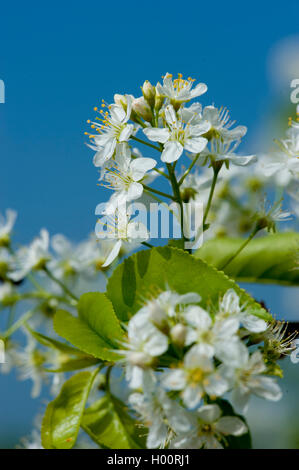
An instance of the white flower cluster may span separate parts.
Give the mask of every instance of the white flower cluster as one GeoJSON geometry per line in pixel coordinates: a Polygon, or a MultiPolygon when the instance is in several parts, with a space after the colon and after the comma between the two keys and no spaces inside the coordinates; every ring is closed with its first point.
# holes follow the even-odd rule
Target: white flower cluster
{"type": "MultiPolygon", "coordinates": [[[[99,241],[93,236],[77,245],[69,241],[65,236],[58,234],[51,237],[46,229],[42,229],[39,234],[28,246],[24,246],[14,250],[12,238],[12,233],[17,215],[15,211],[7,210],[5,218],[0,215],[0,311],[10,311],[7,324],[1,322],[1,328],[5,343],[5,363],[0,365],[0,372],[7,373],[15,366],[21,380],[31,379],[33,383],[32,397],[39,397],[43,383],[49,383],[49,374],[45,372],[46,365],[50,365],[52,369],[59,369],[68,356],[52,348],[43,348],[26,329],[22,328],[26,338],[26,345],[11,340],[11,336],[17,328],[27,323],[32,329],[41,328],[45,334],[52,334],[52,318],[58,308],[70,308],[74,310],[77,297],[85,292],[105,290],[106,282],[106,271],[105,262],[114,245],[113,241],[105,240],[99,241]]],[[[64,373],[52,374],[51,387],[51,393],[57,394],[64,379],[64,373]]]]}
{"type": "Polygon", "coordinates": [[[265,321],[252,314],[250,307],[241,304],[239,295],[231,288],[224,295],[217,306],[208,311],[200,306],[201,298],[195,293],[181,295],[170,290],[165,291],[147,302],[128,322],[128,340],[120,354],[125,365],[126,375],[130,388],[137,391],[131,395],[130,403],[141,416],[149,431],[147,442],[147,447],[162,447],[166,445],[180,448],[211,448],[225,446],[225,436],[230,434],[237,436],[246,432],[246,425],[237,417],[222,416],[217,400],[221,397],[228,396],[235,410],[243,413],[247,408],[249,399],[252,394],[270,400],[280,400],[282,393],[268,367],[269,361],[264,346],[258,349],[250,347],[250,338],[255,338],[254,343],[266,341],[268,345],[273,335],[272,330],[265,321]]]}
{"type": "MultiPolygon", "coordinates": [[[[163,78],[163,84],[159,83],[155,86],[146,81],[142,88],[143,97],[136,98],[131,95],[115,95],[113,104],[108,105],[103,101],[100,108],[94,108],[99,113],[95,120],[89,122],[94,134],[88,134],[90,138],[90,147],[95,150],[94,165],[100,168],[100,180],[102,185],[114,191],[106,206],[105,213],[111,216],[111,228],[120,225],[117,236],[118,240],[115,247],[106,260],[108,266],[118,254],[123,244],[132,243],[138,244],[148,239],[148,234],[145,226],[135,226],[126,212],[126,204],[141,198],[145,188],[147,192],[156,191],[147,185],[157,176],[166,176],[168,185],[172,178],[177,178],[174,174],[169,176],[169,172],[174,172],[174,167],[185,151],[192,160],[192,166],[196,163],[203,165],[208,164],[220,170],[223,164],[228,168],[230,162],[239,166],[247,165],[255,160],[255,156],[238,156],[235,152],[247,130],[243,125],[232,128],[233,124],[226,109],[218,109],[213,106],[208,106],[203,109],[199,101],[187,106],[191,100],[200,96],[207,91],[207,85],[200,83],[194,87],[192,78],[185,80],[180,73],[175,80],[168,72],[163,78]],[[131,147],[136,141],[160,153],[160,162],[166,165],[165,171],[156,167],[159,162],[153,158],[144,158],[139,151],[131,147]],[[115,220],[118,208],[122,208],[122,216],[115,220]],[[137,240],[131,234],[137,231],[141,233],[137,240]]],[[[179,183],[173,198],[180,203],[179,183]]],[[[103,231],[97,234],[103,237],[103,231]]]]}

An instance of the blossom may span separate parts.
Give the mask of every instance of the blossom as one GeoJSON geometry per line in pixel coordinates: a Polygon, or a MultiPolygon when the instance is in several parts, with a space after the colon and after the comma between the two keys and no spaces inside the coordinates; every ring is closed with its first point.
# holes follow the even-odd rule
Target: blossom
{"type": "Polygon", "coordinates": [[[124,345],[126,349],[118,351],[125,357],[126,367],[126,376],[131,388],[138,388],[142,386],[144,382],[149,377],[145,377],[144,371],[153,365],[155,358],[165,353],[168,348],[168,338],[162,333],[152,324],[148,320],[147,316],[144,312],[140,312],[132,317],[128,325],[128,341],[124,345]]]}
{"type": "Polygon", "coordinates": [[[294,341],[297,335],[297,332],[294,332],[288,335],[287,333],[288,325],[284,322],[280,321],[276,321],[269,325],[263,336],[264,344],[263,351],[268,360],[276,360],[285,355],[289,355],[295,348],[294,341]]]}
{"type": "Polygon", "coordinates": [[[18,367],[19,376],[20,380],[24,380],[31,379],[33,383],[33,386],[31,394],[32,398],[37,398],[40,394],[43,380],[47,380],[48,376],[44,369],[44,364],[45,366],[47,356],[47,352],[42,352],[36,348],[37,343],[31,335],[26,331],[26,330],[22,330],[25,332],[27,339],[27,343],[25,347],[20,350],[15,350],[11,352],[13,363],[18,367]]]}
{"type": "Polygon", "coordinates": [[[233,317],[219,318],[216,316],[214,322],[212,319],[210,314],[200,307],[196,306],[191,306],[185,311],[184,315],[187,323],[193,327],[189,329],[186,338],[186,346],[195,343],[197,351],[203,355],[211,358],[215,356],[223,362],[227,362],[230,364],[235,364],[238,360],[239,350],[241,342],[236,335],[239,327],[239,323],[237,319],[233,317]]]}
{"type": "Polygon", "coordinates": [[[102,109],[100,112],[103,116],[103,118],[98,118],[99,122],[93,122],[92,125],[98,130],[99,135],[92,136],[95,146],[90,146],[97,151],[94,157],[94,164],[97,168],[103,166],[106,162],[112,158],[118,144],[124,142],[128,141],[128,140],[134,131],[134,125],[128,123],[131,114],[132,102],[132,98],[127,94],[126,99],[126,112],[123,107],[117,104],[112,104],[108,106],[108,111],[104,112],[102,109]]]}
{"type": "Polygon", "coordinates": [[[10,235],[16,220],[17,214],[18,213],[10,209],[6,209],[6,218],[0,214],[0,247],[8,245],[10,241],[10,235]]]}
{"type": "Polygon", "coordinates": [[[182,307],[192,303],[196,303],[200,302],[201,298],[198,293],[189,293],[181,295],[177,293],[170,290],[166,290],[158,295],[157,297],[147,301],[145,305],[138,312],[146,315],[148,319],[152,322],[159,328],[163,328],[168,324],[169,320],[173,320],[171,323],[180,319],[182,307]]]}
{"type": "Polygon", "coordinates": [[[141,243],[149,238],[149,235],[146,226],[140,222],[131,221],[125,211],[125,207],[119,207],[118,210],[119,214],[108,215],[104,215],[103,218],[98,220],[96,227],[96,237],[104,239],[112,239],[116,240],[104,263],[103,262],[102,267],[107,267],[116,259],[124,245],[128,245],[132,248],[136,247],[141,243]]]}
{"type": "Polygon", "coordinates": [[[164,144],[161,159],[163,162],[170,163],[177,161],[182,154],[184,149],[190,152],[197,153],[202,152],[208,142],[206,138],[201,136],[204,134],[210,129],[210,124],[205,121],[193,125],[192,118],[185,124],[180,118],[179,120],[173,107],[174,106],[168,105],[165,110],[165,119],[168,127],[162,128],[156,128],[148,127],[142,130],[149,139],[164,144]]]}
{"type": "Polygon", "coordinates": [[[220,318],[233,318],[237,319],[239,323],[243,325],[248,331],[256,333],[261,332],[266,330],[268,326],[266,322],[255,315],[250,313],[250,309],[246,309],[246,305],[242,306],[240,304],[240,299],[236,292],[232,289],[228,289],[219,303],[219,312],[218,314],[220,318]]]}
{"type": "Polygon", "coordinates": [[[163,86],[159,82],[156,87],[157,92],[162,96],[168,98],[170,102],[174,107],[179,106],[183,103],[190,101],[190,100],[203,94],[207,91],[207,85],[203,83],[197,84],[195,88],[192,88],[194,80],[191,79],[185,80],[182,78],[182,74],[179,74],[177,79],[172,80],[172,74],[166,73],[163,79],[163,86]]]}
{"type": "Polygon", "coordinates": [[[32,243],[27,247],[22,247],[16,254],[16,258],[15,262],[14,269],[9,275],[9,278],[14,281],[18,281],[22,279],[32,270],[37,270],[42,269],[50,258],[49,250],[49,232],[45,229],[40,230],[40,236],[34,239],[32,243]]]}
{"type": "Polygon", "coordinates": [[[215,404],[202,406],[195,413],[197,420],[196,426],[190,432],[177,436],[171,444],[171,448],[198,449],[202,448],[207,449],[218,449],[223,448],[222,442],[225,441],[225,436],[231,435],[236,436],[241,436],[247,432],[247,428],[244,422],[240,418],[233,416],[221,416],[221,410],[219,406],[215,404]]]}
{"type": "Polygon", "coordinates": [[[11,305],[15,303],[18,298],[18,295],[16,291],[11,282],[3,282],[5,283],[0,284],[0,304],[1,302],[3,306],[11,305]]]}
{"type": "MultiPolygon", "coordinates": [[[[241,156],[236,154],[235,151],[238,147],[240,143],[240,140],[238,140],[233,144],[230,138],[224,140],[217,138],[213,138],[210,142],[210,148],[206,147],[203,151],[200,156],[199,162],[203,162],[208,158],[212,161],[220,161],[227,162],[227,164],[231,163],[235,165],[241,166],[245,166],[257,160],[255,155],[241,156]]],[[[193,155],[190,156],[193,158],[193,155]]]]}
{"type": "Polygon", "coordinates": [[[153,169],[157,163],[154,159],[140,157],[132,159],[131,157],[131,153],[127,145],[123,145],[123,153],[115,158],[115,164],[106,171],[104,178],[105,183],[103,185],[115,191],[107,204],[106,211],[107,214],[113,214],[118,207],[141,197],[143,190],[142,181],[148,171],[153,169]]]}
{"type": "Polygon", "coordinates": [[[186,353],[182,367],[172,369],[168,372],[165,372],[161,383],[168,389],[181,391],[181,395],[184,403],[187,407],[192,408],[196,407],[200,402],[202,398],[206,393],[212,396],[222,396],[228,389],[228,383],[215,368],[211,358],[201,353],[201,352],[195,345],[186,353]]]}
{"type": "Polygon", "coordinates": [[[255,351],[251,356],[247,348],[243,343],[241,350],[240,351],[238,367],[234,368],[224,365],[220,366],[221,372],[227,380],[232,388],[232,404],[239,412],[245,412],[248,406],[248,403],[251,393],[268,400],[277,401],[283,396],[280,388],[273,378],[265,375],[266,370],[266,366],[264,362],[263,357],[260,351],[255,351]]]}
{"type": "Polygon", "coordinates": [[[256,215],[257,223],[257,227],[260,229],[267,228],[268,231],[276,232],[276,223],[292,220],[291,213],[288,211],[283,211],[281,201],[278,200],[273,206],[267,207],[267,203],[265,199],[263,205],[259,211],[256,215]]]}
{"type": "Polygon", "coordinates": [[[140,414],[145,425],[149,430],[147,437],[147,448],[165,448],[169,440],[173,437],[173,433],[187,432],[191,426],[189,417],[187,413],[179,404],[167,397],[167,395],[161,388],[154,388],[149,390],[145,390],[144,394],[138,393],[134,393],[129,396],[129,404],[140,414]]]}
{"type": "Polygon", "coordinates": [[[219,138],[226,142],[231,141],[240,140],[247,132],[246,126],[238,126],[233,129],[230,128],[235,122],[230,120],[229,112],[226,108],[222,108],[218,109],[213,106],[206,106],[203,110],[202,116],[204,120],[208,121],[211,126],[209,133],[211,137],[219,138]]]}
{"type": "Polygon", "coordinates": [[[269,177],[275,176],[278,185],[283,186],[287,186],[293,178],[299,178],[299,123],[293,122],[287,133],[287,139],[279,141],[277,141],[280,150],[270,155],[270,163],[264,163],[263,167],[265,175],[269,177]]]}

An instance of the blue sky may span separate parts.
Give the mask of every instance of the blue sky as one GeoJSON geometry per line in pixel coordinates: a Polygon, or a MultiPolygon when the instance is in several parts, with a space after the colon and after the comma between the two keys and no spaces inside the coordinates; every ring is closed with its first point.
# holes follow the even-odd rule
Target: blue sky
{"type": "Polygon", "coordinates": [[[80,239],[93,229],[95,221],[94,210],[96,204],[107,197],[97,186],[97,173],[92,164],[92,152],[84,144],[87,119],[93,116],[93,107],[103,98],[111,102],[114,92],[140,94],[139,86],[147,79],[155,82],[167,71],[191,76],[208,84],[209,90],[203,101],[228,106],[234,119],[249,126],[249,141],[267,103],[271,98],[267,73],[267,58],[273,45],[282,38],[297,32],[298,26],[296,0],[285,3],[252,1],[246,5],[240,2],[214,2],[213,6],[206,2],[190,1],[185,5],[174,0],[163,2],[152,1],[147,3],[132,2],[52,2],[47,6],[38,2],[19,3],[17,8],[12,4],[6,3],[1,10],[0,78],[6,82],[6,103],[0,105],[1,170],[0,175],[0,211],[9,206],[20,211],[16,233],[19,241],[27,241],[35,235],[41,226],[47,226],[51,233],[62,232],[75,239],[80,239]]]}
{"type": "MultiPolygon", "coordinates": [[[[16,235],[18,242],[27,242],[45,225],[52,234],[61,232],[77,241],[93,230],[95,222],[94,210],[97,204],[108,197],[97,186],[97,173],[92,164],[92,151],[85,146],[86,120],[93,116],[93,107],[103,98],[109,102],[115,93],[141,94],[139,87],[146,78],[155,83],[167,71],[193,77],[208,84],[209,90],[203,102],[228,106],[234,119],[249,127],[248,139],[253,146],[255,131],[266,109],[274,98],[267,73],[267,61],[273,46],[281,39],[298,33],[298,1],[290,0],[286,3],[253,0],[249,2],[168,1],[95,2],[31,2],[5,3],[1,7],[0,79],[4,80],[6,87],[6,104],[0,104],[0,143],[1,147],[0,196],[0,212],[8,206],[19,211],[16,235]]],[[[29,399],[30,383],[15,384],[14,377],[2,379],[3,388],[7,391],[5,406],[0,405],[6,429],[19,427],[16,432],[20,436],[29,430],[33,412],[38,409],[38,404],[29,399]],[[12,397],[18,401],[14,407],[12,397]],[[25,398],[20,401],[20,392],[25,398]]],[[[267,290],[270,301],[281,307],[279,291],[267,290]]],[[[279,90],[283,96],[289,90],[279,90]]]]}

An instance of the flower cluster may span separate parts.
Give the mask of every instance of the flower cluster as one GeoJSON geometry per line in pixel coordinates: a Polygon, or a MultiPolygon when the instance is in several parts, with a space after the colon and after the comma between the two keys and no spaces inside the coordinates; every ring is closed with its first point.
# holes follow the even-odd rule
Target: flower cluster
{"type": "MultiPolygon", "coordinates": [[[[114,242],[107,240],[99,241],[93,236],[80,243],[74,244],[61,234],[57,234],[51,237],[46,229],[42,229],[39,234],[29,245],[14,249],[12,234],[17,215],[15,211],[7,210],[6,217],[0,217],[0,311],[3,310],[2,319],[7,311],[7,322],[3,321],[4,331],[0,332],[5,344],[5,363],[0,364],[0,371],[7,374],[13,366],[17,368],[20,380],[32,379],[33,384],[32,397],[39,397],[43,383],[49,383],[49,375],[45,370],[50,366],[53,370],[60,369],[69,358],[67,354],[51,348],[43,348],[29,331],[28,327],[34,329],[40,327],[45,334],[52,330],[51,321],[58,308],[67,308],[74,310],[78,296],[87,291],[105,290],[106,283],[107,269],[104,265],[108,255],[114,247],[114,242]],[[22,328],[26,341],[25,347],[22,342],[11,341],[11,336],[18,328],[22,328]]],[[[56,395],[65,378],[63,374],[51,374],[51,392],[56,395]]]]}
{"type": "MultiPolygon", "coordinates": [[[[204,220],[204,230],[210,229],[204,234],[207,238],[226,235],[241,236],[255,229],[258,218],[264,221],[257,228],[275,229],[276,223],[289,219],[289,212],[281,212],[278,200],[274,210],[265,212],[264,203],[265,197],[275,185],[282,187],[298,202],[298,144],[299,128],[298,123],[293,123],[287,133],[287,138],[279,143],[279,151],[265,155],[238,155],[236,151],[248,129],[244,126],[236,126],[227,109],[210,105],[203,107],[199,101],[189,103],[207,92],[207,87],[203,82],[196,85],[190,76],[186,81],[180,73],[176,79],[167,72],[161,85],[160,81],[154,86],[146,80],[142,87],[142,96],[137,98],[130,94],[115,95],[113,104],[102,102],[100,107],[94,108],[98,115],[90,124],[94,133],[89,134],[91,148],[95,150],[94,165],[100,168],[100,184],[114,191],[103,212],[113,218],[112,227],[122,225],[114,237],[120,241],[107,259],[107,266],[114,260],[123,244],[134,248],[150,238],[146,228],[142,225],[142,236],[133,235],[132,217],[126,211],[127,204],[137,200],[142,201],[144,196],[155,198],[169,198],[178,203],[183,211],[183,202],[199,201],[208,209],[204,220]],[[158,181],[165,177],[163,185],[170,186],[172,195],[158,190],[149,184],[158,181]],[[136,144],[141,145],[154,155],[144,158],[136,144]],[[208,214],[212,224],[205,225],[208,214]],[[184,170],[187,160],[191,160],[191,164],[184,170]],[[243,167],[250,164],[250,168],[245,171],[243,167]],[[179,160],[182,165],[176,167],[179,160]]],[[[105,236],[103,231],[97,231],[101,239],[105,236]]]]}
{"type": "MultiPolygon", "coordinates": [[[[100,107],[94,108],[98,115],[93,121],[88,121],[93,131],[89,136],[90,140],[89,146],[96,151],[94,158],[94,165],[100,168],[100,184],[114,191],[107,204],[104,213],[114,217],[113,226],[118,225],[121,211],[121,229],[115,237],[128,244],[134,243],[130,224],[131,220],[126,211],[126,204],[141,199],[144,193],[157,199],[157,195],[173,199],[182,207],[187,180],[183,182],[195,164],[212,168],[219,173],[222,166],[228,169],[231,163],[242,167],[256,160],[255,156],[239,156],[235,152],[247,130],[245,126],[235,126],[226,109],[209,106],[204,107],[198,102],[189,105],[189,101],[199,97],[207,91],[207,86],[203,83],[194,86],[194,80],[189,77],[186,81],[180,73],[175,80],[168,72],[163,78],[163,82],[153,86],[149,81],[145,81],[142,87],[142,96],[138,98],[128,94],[122,95],[115,95],[113,104],[108,104],[103,101],[100,107]],[[193,161],[179,182],[175,173],[175,167],[179,159],[183,159],[184,153],[193,161]],[[148,185],[158,177],[166,178],[172,189],[173,195],[159,191],[148,185]],[[132,146],[132,142],[142,144],[156,153],[155,158],[144,158],[139,150],[132,146]],[[158,161],[166,167],[157,168],[158,161]],[[157,161],[157,151],[160,155],[157,161]]],[[[148,239],[148,235],[143,227],[144,237],[138,237],[137,244],[148,239]]],[[[107,266],[119,252],[115,249],[107,261],[107,266]]],[[[102,231],[99,237],[104,237],[102,231]]]]}
{"type": "Polygon", "coordinates": [[[279,400],[282,394],[280,389],[272,375],[274,369],[269,367],[270,361],[273,366],[273,350],[270,355],[269,341],[277,352],[283,346],[276,334],[276,344],[273,335],[273,327],[255,315],[247,304],[243,305],[237,293],[231,288],[220,299],[217,306],[206,309],[201,306],[201,297],[195,293],[181,295],[168,289],[146,302],[142,308],[130,319],[127,329],[128,339],[124,349],[118,352],[123,356],[121,360],[125,365],[126,375],[130,388],[137,390],[130,397],[130,404],[141,416],[145,425],[149,427],[147,447],[163,447],[167,445],[176,448],[212,448],[225,446],[225,436],[230,434],[237,436],[246,432],[246,425],[236,416],[223,416],[218,401],[223,396],[228,396],[236,411],[243,413],[247,408],[250,396],[254,394],[268,400],[279,400]]]}

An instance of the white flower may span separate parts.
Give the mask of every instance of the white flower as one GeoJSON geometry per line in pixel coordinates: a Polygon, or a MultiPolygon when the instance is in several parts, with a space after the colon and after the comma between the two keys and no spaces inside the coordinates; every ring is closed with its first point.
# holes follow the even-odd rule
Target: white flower
{"type": "Polygon", "coordinates": [[[40,236],[34,239],[32,243],[27,247],[23,247],[16,253],[16,257],[14,269],[8,276],[14,281],[18,281],[22,279],[32,270],[37,270],[42,269],[50,258],[49,251],[48,252],[49,244],[49,234],[47,230],[43,229],[40,232],[40,236]]]}
{"type": "Polygon", "coordinates": [[[219,138],[213,138],[210,142],[210,148],[206,147],[200,156],[200,162],[205,161],[208,157],[213,161],[226,161],[229,165],[229,161],[235,165],[244,166],[257,160],[255,155],[243,156],[237,155],[235,152],[240,143],[240,140],[237,140],[233,145],[231,139],[224,140],[219,138]]]}
{"type": "Polygon", "coordinates": [[[157,84],[156,89],[160,95],[169,99],[172,105],[176,106],[189,101],[194,98],[199,96],[203,94],[207,91],[207,85],[203,83],[199,83],[196,87],[192,89],[193,84],[194,80],[191,79],[185,80],[182,78],[182,74],[179,74],[177,79],[172,80],[172,74],[166,73],[163,80],[163,86],[159,83],[157,84]]]}
{"type": "Polygon", "coordinates": [[[240,141],[242,137],[246,134],[247,130],[246,126],[238,126],[234,129],[230,129],[232,125],[234,125],[235,121],[231,121],[228,110],[224,108],[217,109],[216,107],[212,106],[206,106],[203,111],[202,115],[204,120],[208,121],[211,126],[210,132],[213,137],[220,138],[227,142],[236,140],[240,141]]]}
{"type": "Polygon", "coordinates": [[[181,295],[173,291],[167,290],[158,295],[158,297],[147,301],[145,305],[139,312],[141,312],[148,317],[149,321],[151,321],[158,327],[162,328],[167,325],[169,320],[177,321],[180,318],[181,310],[184,306],[192,303],[196,303],[200,302],[201,298],[198,293],[189,293],[181,295]]]}
{"type": "Polygon", "coordinates": [[[104,264],[108,256],[116,243],[112,240],[105,239],[101,240],[97,240],[95,236],[91,236],[88,240],[83,242],[77,247],[78,255],[78,260],[80,264],[82,272],[94,277],[95,271],[100,271],[103,269],[105,270],[104,264]]]}
{"type": "Polygon", "coordinates": [[[166,393],[162,390],[158,388],[154,388],[151,390],[145,390],[144,394],[136,393],[130,395],[129,400],[130,405],[140,414],[145,425],[149,430],[147,438],[147,448],[164,448],[173,435],[174,431],[176,433],[187,432],[191,426],[190,419],[187,413],[179,404],[167,397],[166,393]]]}
{"type": "Polygon", "coordinates": [[[240,341],[236,334],[239,327],[239,322],[235,317],[221,318],[215,317],[215,320],[213,321],[210,314],[200,307],[196,306],[191,306],[186,311],[184,315],[188,324],[192,326],[188,331],[186,339],[186,345],[196,343],[197,351],[201,354],[211,358],[215,356],[223,362],[227,362],[231,365],[237,363],[239,353],[240,341]]]}
{"type": "Polygon", "coordinates": [[[6,218],[0,214],[0,246],[6,246],[10,241],[10,235],[16,220],[17,214],[16,212],[10,209],[6,209],[6,218]]]}
{"type": "Polygon", "coordinates": [[[228,389],[228,382],[220,375],[218,370],[215,370],[213,362],[211,358],[201,354],[196,345],[189,350],[185,356],[183,365],[181,368],[173,369],[168,372],[165,372],[161,383],[167,388],[171,390],[180,390],[183,401],[186,406],[191,409],[197,406],[200,402],[202,398],[206,393],[211,396],[222,396],[228,389]]]}
{"type": "Polygon", "coordinates": [[[37,343],[31,335],[24,329],[27,339],[27,343],[26,347],[20,350],[16,350],[12,351],[12,359],[15,366],[17,366],[20,380],[24,380],[31,379],[33,382],[33,386],[31,394],[32,398],[35,398],[39,396],[41,391],[43,380],[48,380],[48,375],[43,368],[46,362],[46,353],[42,352],[43,351],[37,349],[37,343]]]}
{"type": "Polygon", "coordinates": [[[197,153],[202,152],[208,142],[206,138],[201,136],[210,130],[210,125],[207,121],[203,121],[200,123],[196,123],[193,126],[192,117],[186,124],[180,119],[178,119],[174,107],[170,105],[165,108],[165,117],[168,128],[153,128],[149,127],[142,130],[149,139],[164,144],[161,159],[163,162],[170,163],[177,161],[182,154],[184,149],[190,152],[197,153]]]}
{"type": "Polygon", "coordinates": [[[0,280],[5,280],[8,273],[12,268],[14,264],[14,258],[10,252],[5,248],[0,247],[0,280]]]}
{"type": "Polygon", "coordinates": [[[284,222],[287,221],[292,220],[292,214],[288,211],[283,211],[281,202],[279,200],[275,203],[274,203],[272,207],[267,207],[267,201],[265,200],[260,210],[257,215],[258,223],[261,228],[267,228],[268,231],[276,231],[276,223],[284,222]]]}
{"type": "Polygon", "coordinates": [[[129,245],[132,249],[138,246],[143,241],[147,240],[149,236],[147,229],[141,222],[130,221],[129,216],[126,214],[125,209],[118,208],[118,212],[122,215],[119,216],[115,215],[105,215],[103,221],[99,219],[96,226],[96,237],[103,239],[112,239],[117,240],[108,254],[106,259],[102,266],[103,267],[107,267],[116,259],[124,245],[129,245]]]}
{"type": "Polygon", "coordinates": [[[277,142],[280,148],[280,151],[270,155],[271,163],[264,163],[264,172],[267,177],[271,177],[275,175],[277,183],[282,186],[287,186],[293,178],[299,178],[299,123],[293,122],[291,127],[287,130],[287,139],[277,142]]]}
{"type": "Polygon", "coordinates": [[[197,421],[195,429],[186,434],[179,435],[172,443],[171,448],[198,449],[202,448],[207,449],[219,449],[223,448],[222,442],[226,436],[230,435],[237,436],[241,436],[247,432],[247,428],[244,422],[240,418],[232,416],[221,416],[221,410],[219,406],[211,404],[203,406],[198,410],[196,412],[197,421]]]}
{"type": "Polygon", "coordinates": [[[128,140],[134,131],[134,124],[128,124],[128,120],[130,119],[132,103],[132,99],[128,94],[126,97],[127,107],[126,112],[123,107],[117,104],[112,104],[108,106],[109,111],[104,112],[102,109],[100,112],[103,116],[103,118],[98,120],[102,123],[94,122],[91,124],[96,127],[100,134],[93,136],[93,139],[95,146],[90,146],[97,151],[94,157],[94,164],[97,168],[103,166],[107,161],[111,159],[116,149],[117,144],[128,141],[128,140]]]}
{"type": "Polygon", "coordinates": [[[105,186],[115,191],[107,204],[106,211],[107,214],[113,214],[118,207],[141,197],[143,190],[143,186],[141,182],[148,171],[153,169],[157,163],[154,159],[139,157],[132,160],[130,149],[126,144],[123,144],[123,152],[115,158],[115,164],[106,171],[104,176],[105,186]]]}
{"type": "Polygon", "coordinates": [[[251,356],[245,345],[242,345],[242,349],[240,349],[239,364],[236,369],[225,365],[220,366],[221,372],[226,378],[233,389],[232,396],[232,404],[239,412],[245,412],[248,406],[248,403],[251,393],[268,400],[277,401],[282,397],[282,393],[279,387],[273,378],[264,375],[266,368],[261,351],[255,351],[251,356]]]}
{"type": "Polygon", "coordinates": [[[255,315],[250,314],[250,310],[246,310],[246,305],[241,307],[240,303],[240,299],[236,292],[232,289],[229,289],[224,295],[222,299],[219,304],[219,312],[218,314],[220,318],[233,318],[238,320],[240,324],[249,331],[255,333],[262,332],[266,330],[268,326],[266,322],[255,315]]]}
{"type": "Polygon", "coordinates": [[[132,317],[128,325],[128,340],[125,344],[126,349],[119,351],[120,354],[124,355],[126,364],[126,377],[130,387],[133,388],[138,388],[144,385],[144,381],[150,379],[143,373],[153,365],[155,358],[165,353],[168,348],[168,338],[155,327],[152,323],[148,321],[148,316],[141,311],[132,317]]]}
{"type": "Polygon", "coordinates": [[[12,284],[13,283],[7,282],[2,283],[4,284],[0,284],[0,302],[4,305],[9,305],[13,304],[18,297],[18,295],[15,289],[12,284]]]}

